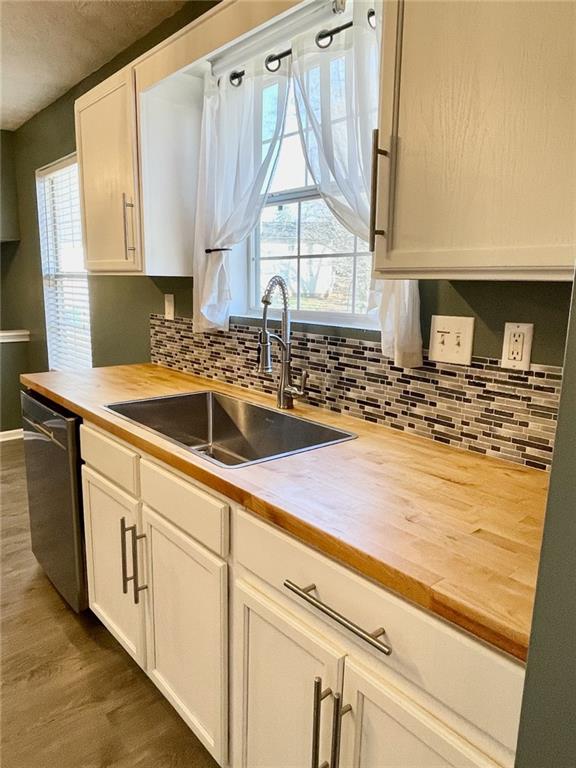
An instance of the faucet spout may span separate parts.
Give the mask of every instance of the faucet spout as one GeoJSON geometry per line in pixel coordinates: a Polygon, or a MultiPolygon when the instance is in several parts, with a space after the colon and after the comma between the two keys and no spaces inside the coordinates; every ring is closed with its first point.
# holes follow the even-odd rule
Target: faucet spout
{"type": "Polygon", "coordinates": [[[263,305],[262,328],[259,335],[259,343],[258,372],[263,373],[271,373],[273,369],[271,354],[271,339],[277,340],[281,349],[281,367],[277,398],[277,406],[282,409],[293,409],[293,397],[303,397],[306,374],[302,375],[302,385],[299,389],[292,384],[291,355],[291,344],[290,337],[291,333],[288,288],[284,279],[278,275],[274,275],[270,280],[266,287],[261,300],[263,305]],[[268,328],[268,308],[271,304],[273,295],[276,290],[280,291],[282,299],[282,309],[281,336],[270,332],[268,328]]]}

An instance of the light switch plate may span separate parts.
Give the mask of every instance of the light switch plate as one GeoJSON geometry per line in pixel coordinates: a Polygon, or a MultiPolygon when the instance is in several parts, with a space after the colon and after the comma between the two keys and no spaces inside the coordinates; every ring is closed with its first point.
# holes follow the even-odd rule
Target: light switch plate
{"type": "Polygon", "coordinates": [[[519,370],[530,370],[531,354],[534,325],[527,323],[506,323],[505,327],[501,366],[504,368],[519,370]]]}
{"type": "Polygon", "coordinates": [[[430,339],[429,360],[466,365],[471,364],[475,317],[446,316],[432,315],[430,339]]]}
{"type": "Polygon", "coordinates": [[[175,320],[175,309],[174,294],[165,294],[164,296],[165,304],[165,308],[164,315],[166,319],[171,320],[175,320]]]}

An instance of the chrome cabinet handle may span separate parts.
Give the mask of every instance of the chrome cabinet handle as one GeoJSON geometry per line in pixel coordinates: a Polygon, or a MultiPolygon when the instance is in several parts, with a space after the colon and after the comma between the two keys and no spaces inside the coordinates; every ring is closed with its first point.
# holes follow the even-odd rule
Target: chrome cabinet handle
{"type": "Polygon", "coordinates": [[[322,677],[316,676],[314,680],[313,724],[312,741],[312,753],[311,768],[329,768],[325,762],[321,767],[319,764],[320,742],[321,712],[321,702],[328,696],[332,694],[331,688],[322,689],[322,677]]]}
{"type": "Polygon", "coordinates": [[[392,648],[387,644],[378,638],[385,634],[385,629],[380,627],[372,632],[367,631],[309,593],[316,589],[316,584],[311,584],[305,587],[300,587],[287,578],[282,585],[286,588],[329,617],[367,643],[387,656],[392,655],[392,648]]]}
{"type": "Polygon", "coordinates": [[[122,516],[120,523],[121,551],[122,582],[123,593],[127,595],[128,589],[128,582],[134,577],[128,577],[127,570],[126,534],[129,529],[126,525],[126,518],[122,516]]]}
{"type": "Polygon", "coordinates": [[[129,208],[134,209],[134,202],[128,202],[126,193],[122,193],[123,226],[124,240],[124,245],[126,258],[128,258],[128,251],[136,251],[136,246],[128,246],[128,233],[127,210],[129,208]]]}
{"type": "Polygon", "coordinates": [[[137,544],[138,540],[145,538],[145,534],[137,534],[135,524],[128,526],[126,524],[126,518],[122,517],[120,522],[121,534],[121,552],[122,574],[122,581],[123,593],[127,595],[128,589],[128,583],[132,581],[133,587],[133,598],[135,604],[139,604],[139,593],[148,588],[148,585],[139,585],[138,557],[137,544]],[[131,533],[131,543],[133,570],[133,574],[128,577],[127,568],[126,533],[131,533]]]}
{"type": "Polygon", "coordinates": [[[133,575],[133,596],[134,602],[137,606],[140,601],[139,596],[140,592],[147,589],[149,585],[139,585],[139,578],[138,549],[137,542],[140,540],[145,538],[147,534],[137,534],[136,529],[136,524],[130,527],[132,538],[133,575]]]}
{"type": "Polygon", "coordinates": [[[351,704],[343,706],[340,693],[334,693],[334,700],[333,723],[332,730],[331,747],[330,768],[339,768],[341,741],[341,729],[343,716],[352,710],[351,704]]]}
{"type": "Polygon", "coordinates": [[[378,188],[378,160],[379,156],[389,157],[389,151],[379,148],[379,131],[377,128],[373,130],[372,139],[372,153],[371,186],[370,216],[369,231],[369,249],[371,253],[375,250],[375,243],[376,235],[380,235],[386,238],[386,231],[382,229],[376,229],[377,208],[378,188]]]}

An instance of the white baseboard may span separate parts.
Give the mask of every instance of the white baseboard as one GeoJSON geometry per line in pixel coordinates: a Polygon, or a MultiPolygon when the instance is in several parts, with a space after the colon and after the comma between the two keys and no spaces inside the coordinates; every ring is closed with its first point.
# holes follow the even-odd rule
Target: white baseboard
{"type": "Polygon", "coordinates": [[[4,442],[23,438],[23,429],[16,429],[12,430],[0,431],[0,442],[4,442]]]}

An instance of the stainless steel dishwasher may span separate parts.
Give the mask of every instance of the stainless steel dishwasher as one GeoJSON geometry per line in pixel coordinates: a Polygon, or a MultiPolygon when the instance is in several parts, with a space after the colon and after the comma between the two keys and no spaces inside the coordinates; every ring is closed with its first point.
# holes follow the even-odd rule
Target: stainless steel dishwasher
{"type": "Polygon", "coordinates": [[[54,406],[23,391],[21,397],[32,551],[49,579],[61,595],[75,611],[79,612],[87,608],[87,596],[83,536],[80,473],[80,456],[78,447],[79,419],[73,415],[57,411],[54,406]]]}

